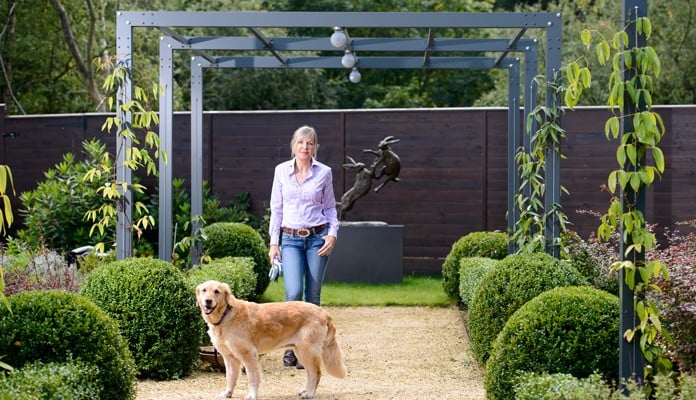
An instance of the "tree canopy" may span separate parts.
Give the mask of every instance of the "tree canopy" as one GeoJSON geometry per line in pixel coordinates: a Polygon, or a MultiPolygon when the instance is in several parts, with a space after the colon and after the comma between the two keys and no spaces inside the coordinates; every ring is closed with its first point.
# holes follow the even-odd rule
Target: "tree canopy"
{"type": "MultiPolygon", "coordinates": [[[[104,110],[103,77],[95,65],[115,55],[115,20],[117,10],[173,10],[199,11],[222,10],[263,11],[383,11],[485,12],[497,10],[561,11],[564,16],[563,47],[564,61],[577,58],[584,52],[578,33],[585,28],[619,24],[621,20],[621,3],[609,0],[563,0],[549,1],[467,0],[446,1],[396,0],[282,0],[272,2],[265,0],[121,0],[9,0],[0,4],[2,27],[0,31],[0,101],[7,104],[10,114],[78,113],[104,110]]],[[[349,82],[346,70],[223,70],[206,70],[204,101],[207,110],[304,109],[403,107],[458,107],[476,105],[507,105],[507,77],[504,71],[489,70],[364,70],[360,85],[349,82]]],[[[696,103],[696,77],[693,73],[696,49],[686,45],[694,42],[695,0],[652,0],[648,9],[655,28],[652,46],[664,57],[663,78],[654,95],[657,104],[696,103]]],[[[157,81],[159,32],[153,29],[140,29],[134,37],[134,77],[145,82],[157,81]]],[[[187,52],[175,52],[175,110],[189,109],[190,75],[187,52]]],[[[438,32],[438,37],[510,37],[511,33],[503,30],[444,30],[438,32]]],[[[398,36],[423,37],[425,33],[414,30],[382,29],[378,32],[368,29],[354,29],[351,36],[398,36]]],[[[584,103],[599,104],[606,96],[606,88],[594,86],[584,103]]],[[[190,31],[191,35],[230,35],[229,31],[196,28],[190,31]]],[[[275,35],[305,35],[312,32],[276,28],[275,35]]]]}

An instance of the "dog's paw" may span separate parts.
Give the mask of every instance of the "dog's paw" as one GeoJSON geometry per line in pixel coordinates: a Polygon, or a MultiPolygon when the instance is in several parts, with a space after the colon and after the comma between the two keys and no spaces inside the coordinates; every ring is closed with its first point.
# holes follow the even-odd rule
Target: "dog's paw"
{"type": "Polygon", "coordinates": [[[227,390],[220,392],[218,395],[219,398],[231,398],[233,392],[230,390],[227,390]]]}
{"type": "Polygon", "coordinates": [[[256,400],[257,398],[256,396],[251,394],[247,394],[244,398],[244,400],[256,400]]]}
{"type": "Polygon", "coordinates": [[[311,399],[315,398],[315,393],[308,392],[305,388],[298,393],[298,396],[302,399],[311,399]]]}

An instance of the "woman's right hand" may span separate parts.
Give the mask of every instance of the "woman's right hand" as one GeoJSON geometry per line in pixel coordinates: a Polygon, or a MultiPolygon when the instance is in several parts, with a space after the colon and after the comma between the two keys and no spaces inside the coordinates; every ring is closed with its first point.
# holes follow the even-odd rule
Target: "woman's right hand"
{"type": "Polygon", "coordinates": [[[282,262],[280,249],[278,245],[271,245],[269,251],[269,258],[272,265],[274,258],[276,258],[276,257],[282,262]]]}

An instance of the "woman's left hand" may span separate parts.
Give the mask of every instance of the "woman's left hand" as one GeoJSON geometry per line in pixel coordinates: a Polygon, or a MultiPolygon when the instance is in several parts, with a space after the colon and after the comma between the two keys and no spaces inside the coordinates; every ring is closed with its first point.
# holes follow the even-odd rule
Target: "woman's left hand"
{"type": "Polygon", "coordinates": [[[328,236],[323,236],[324,241],[324,245],[319,249],[318,254],[320,256],[326,256],[330,255],[334,248],[335,247],[336,237],[331,235],[326,235],[328,236]]]}

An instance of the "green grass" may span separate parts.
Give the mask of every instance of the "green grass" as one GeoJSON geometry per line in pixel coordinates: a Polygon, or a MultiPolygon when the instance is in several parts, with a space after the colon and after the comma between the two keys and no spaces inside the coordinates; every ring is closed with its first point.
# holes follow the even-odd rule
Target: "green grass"
{"type": "MultiPolygon", "coordinates": [[[[410,275],[404,277],[402,284],[381,284],[377,285],[358,283],[335,283],[329,282],[324,284],[322,290],[322,305],[327,306],[414,306],[445,307],[455,304],[454,300],[448,297],[444,292],[440,277],[410,275]]],[[[284,301],[284,284],[282,276],[277,282],[271,282],[268,288],[261,298],[261,302],[275,302],[284,301]]]]}

